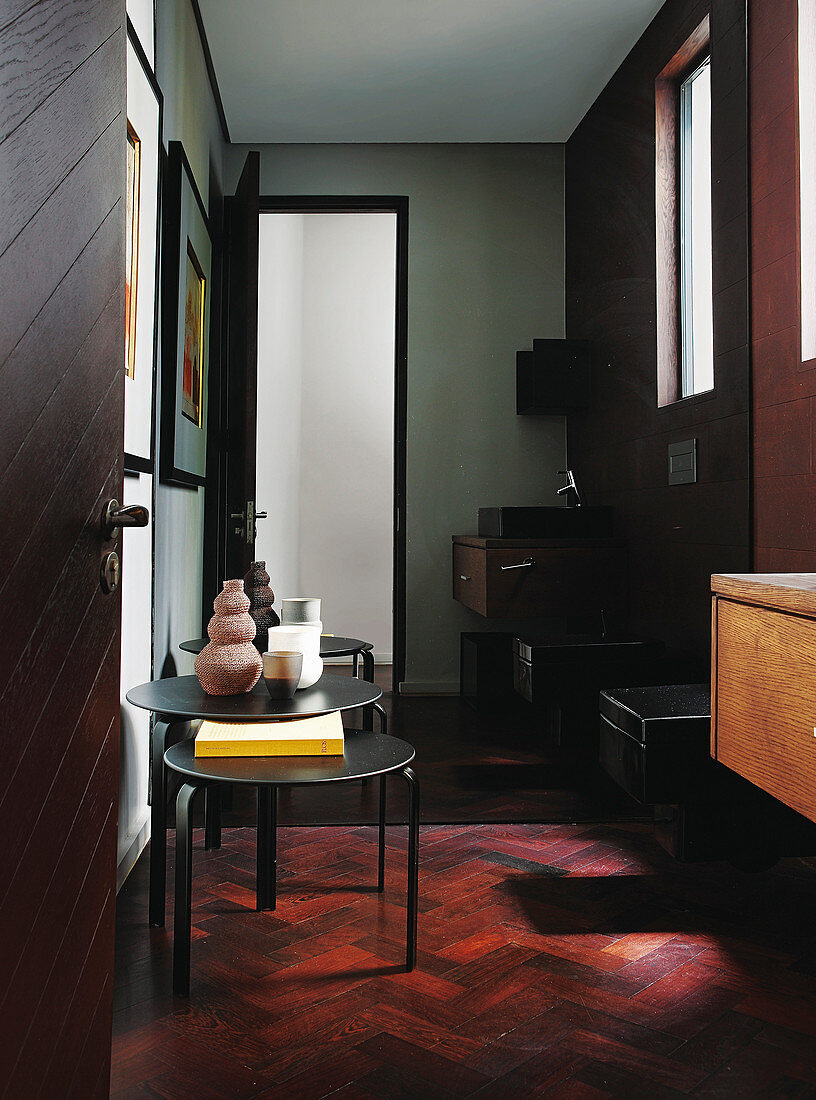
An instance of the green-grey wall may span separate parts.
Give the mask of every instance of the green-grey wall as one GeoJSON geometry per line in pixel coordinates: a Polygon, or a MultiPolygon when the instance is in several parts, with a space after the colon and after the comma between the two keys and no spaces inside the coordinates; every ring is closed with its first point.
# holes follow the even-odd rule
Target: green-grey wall
{"type": "MultiPolygon", "coordinates": [[[[497,627],[452,601],[450,535],[475,532],[478,506],[556,503],[557,471],[565,465],[564,418],[518,417],[515,412],[515,351],[530,346],[533,338],[564,336],[564,146],[555,144],[359,145],[232,145],[225,148],[225,188],[232,192],[249,147],[261,150],[261,191],[271,195],[408,195],[409,204],[408,430],[407,439],[407,587],[406,690],[446,691],[458,688],[459,631],[497,627]]],[[[273,589],[275,563],[268,563],[273,589]]]]}
{"type": "MultiPolygon", "coordinates": [[[[181,140],[205,205],[209,207],[211,177],[221,187],[225,149],[190,0],[156,0],[156,74],[164,96],[163,130],[165,149],[170,140],[181,140]]],[[[202,578],[204,490],[173,487],[158,483],[156,499],[156,548],[155,663],[157,676],[170,653],[181,672],[192,672],[192,660],[178,650],[178,641],[200,635],[202,578]]]]}

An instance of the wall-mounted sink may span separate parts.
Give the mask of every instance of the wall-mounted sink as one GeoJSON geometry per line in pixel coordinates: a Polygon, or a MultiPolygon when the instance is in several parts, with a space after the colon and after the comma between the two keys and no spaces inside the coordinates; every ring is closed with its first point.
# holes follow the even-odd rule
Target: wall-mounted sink
{"type": "Polygon", "coordinates": [[[613,520],[613,509],[609,507],[513,507],[482,508],[478,509],[478,535],[482,538],[538,538],[551,539],[574,538],[607,538],[612,536],[613,520]]]}

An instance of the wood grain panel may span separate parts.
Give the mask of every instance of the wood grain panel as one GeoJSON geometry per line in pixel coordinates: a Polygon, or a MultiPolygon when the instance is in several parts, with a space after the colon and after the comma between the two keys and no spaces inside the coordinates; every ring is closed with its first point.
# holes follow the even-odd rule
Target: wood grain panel
{"type": "Polygon", "coordinates": [[[568,337],[590,339],[597,349],[592,408],[569,416],[568,452],[590,502],[615,507],[617,532],[629,541],[630,630],[687,648],[707,663],[710,652],[709,578],[719,560],[733,570],[750,567],[752,543],[750,522],[749,339],[746,311],[748,262],[746,211],[748,206],[745,4],[667,0],[566,144],[566,308],[568,337]],[[657,233],[662,233],[664,250],[677,246],[668,219],[656,219],[656,207],[671,211],[672,150],[656,145],[655,112],[669,130],[675,120],[667,102],[655,97],[655,80],[705,18],[710,13],[710,40],[715,101],[712,114],[713,202],[716,357],[716,387],[713,393],[658,407],[659,358],[664,366],[662,389],[668,392],[678,353],[675,317],[666,306],[673,288],[656,270],[657,233]],[[698,437],[700,483],[674,488],[667,484],[667,445],[691,436],[698,437]]]}
{"type": "Polygon", "coordinates": [[[0,595],[4,609],[3,641],[0,645],[0,751],[5,765],[0,794],[0,832],[8,843],[0,893],[0,1008],[5,1038],[0,1047],[0,1096],[99,1096],[107,1093],[111,1002],[118,760],[119,598],[103,595],[98,575],[105,542],[100,527],[101,505],[112,496],[121,499],[123,433],[122,350],[124,346],[125,14],[123,0],[49,0],[23,4],[9,0],[0,16],[0,268],[4,296],[0,338],[0,510],[4,517],[0,595]]]}
{"type": "Polygon", "coordinates": [[[482,615],[487,615],[486,554],[484,550],[474,547],[465,546],[453,543],[453,598],[482,615]]]}
{"type": "Polygon", "coordinates": [[[24,338],[0,367],[0,381],[7,403],[8,418],[0,439],[0,477],[11,461],[96,321],[109,302],[118,265],[119,237],[123,227],[118,211],[114,210],[86,245],[59,283],[59,293],[51,296],[42,310],[30,321],[24,338]],[[32,372],[30,362],[38,362],[40,369],[32,372]],[[75,323],[66,326],[65,317],[70,316],[75,323]]]}
{"type": "Polygon", "coordinates": [[[0,285],[9,286],[15,281],[24,281],[28,289],[27,304],[15,296],[8,296],[0,313],[0,363],[7,358],[31,322],[30,310],[42,308],[65,274],[54,247],[52,234],[56,225],[66,248],[78,257],[115,205],[119,196],[117,177],[106,171],[106,167],[121,148],[121,135],[117,126],[111,125],[68,176],[62,186],[46,202],[0,258],[0,285]]]}
{"type": "Polygon", "coordinates": [[[594,545],[567,543],[561,547],[537,543],[533,540],[501,540],[487,539],[484,546],[465,545],[455,540],[453,547],[453,597],[467,606],[490,619],[528,618],[545,615],[596,615],[601,608],[610,613],[621,613],[627,606],[626,581],[626,549],[594,539],[594,545]],[[529,559],[532,564],[514,568],[529,559]]]}
{"type": "Polygon", "coordinates": [[[816,621],[765,608],[740,604],[718,597],[717,620],[717,712],[716,759],[808,818],[816,822],[816,682],[816,621]]]}
{"type": "Polygon", "coordinates": [[[105,0],[42,0],[31,6],[13,23],[0,30],[0,142],[60,85],[96,48],[100,33],[104,38],[112,35],[119,27],[117,6],[105,0]],[[58,32],[54,32],[55,15],[58,17],[58,32]]]}
{"type": "Polygon", "coordinates": [[[753,334],[754,408],[754,446],[757,457],[754,477],[756,554],[764,569],[801,569],[816,550],[816,526],[812,521],[816,460],[813,451],[813,417],[810,399],[816,394],[816,372],[801,362],[800,252],[798,204],[797,61],[797,4],[791,0],[750,0],[751,38],[751,168],[753,201],[751,227],[755,274],[752,285],[752,308],[756,317],[753,334]]]}
{"type": "Polygon", "coordinates": [[[542,615],[595,615],[601,608],[611,613],[624,611],[627,605],[626,592],[626,551],[619,548],[585,548],[574,546],[564,550],[534,549],[528,551],[490,549],[486,551],[486,567],[487,617],[492,618],[521,618],[542,615]],[[506,569],[528,558],[533,558],[533,565],[520,569],[506,569]]]}
{"type": "Polygon", "coordinates": [[[816,618],[816,573],[753,573],[743,574],[713,575],[711,580],[712,592],[733,601],[764,607],[771,606],[787,613],[808,617],[816,618]]]}
{"type": "MultiPolygon", "coordinates": [[[[6,538],[0,548],[0,576],[5,573],[22,550],[24,534],[35,529],[40,516],[54,492],[81,439],[69,437],[58,430],[64,421],[88,425],[88,431],[104,431],[106,425],[95,423],[111,385],[121,380],[121,367],[118,361],[118,348],[114,345],[117,318],[121,303],[120,294],[114,293],[34,424],[25,441],[0,480],[0,511],[6,517],[10,531],[20,532],[19,538],[6,538]],[[38,477],[23,498],[13,487],[35,460],[38,467],[38,477]],[[44,456],[39,441],[39,432],[48,433],[54,440],[54,445],[44,456]],[[97,367],[100,360],[104,365],[104,374],[97,367]]],[[[117,405],[112,415],[119,415],[117,405]]]]}
{"type": "Polygon", "coordinates": [[[120,67],[124,40],[120,30],[105,42],[61,85],[59,95],[53,95],[3,142],[2,179],[4,201],[0,209],[0,251],[4,251],[107,127],[121,112],[121,90],[116,87],[115,78],[120,67]]]}

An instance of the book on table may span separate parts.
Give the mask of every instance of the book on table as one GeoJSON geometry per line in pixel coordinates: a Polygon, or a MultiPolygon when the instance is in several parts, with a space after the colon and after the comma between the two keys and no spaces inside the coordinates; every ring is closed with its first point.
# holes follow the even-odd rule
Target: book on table
{"type": "Polygon", "coordinates": [[[340,711],[308,718],[249,723],[204,721],[195,737],[195,757],[313,756],[342,756],[344,752],[344,734],[340,711]]]}

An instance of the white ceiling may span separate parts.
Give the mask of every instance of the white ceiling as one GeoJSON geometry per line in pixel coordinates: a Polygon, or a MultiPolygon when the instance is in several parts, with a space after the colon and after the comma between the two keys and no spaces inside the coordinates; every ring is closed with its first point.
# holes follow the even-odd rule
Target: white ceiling
{"type": "Polygon", "coordinates": [[[243,142],[565,142],[664,0],[199,0],[232,140],[243,142]]]}

